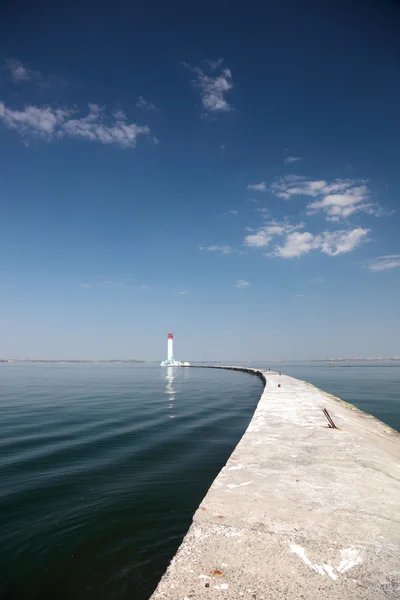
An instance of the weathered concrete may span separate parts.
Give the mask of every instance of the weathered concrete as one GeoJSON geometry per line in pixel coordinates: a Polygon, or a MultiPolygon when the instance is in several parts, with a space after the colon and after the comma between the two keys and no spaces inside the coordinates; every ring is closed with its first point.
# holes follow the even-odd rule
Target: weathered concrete
{"type": "Polygon", "coordinates": [[[400,435],[377,419],[304,382],[276,373],[251,370],[266,380],[264,391],[249,427],[225,466],[215,480],[194,516],[193,523],[153,596],[153,600],[177,600],[223,598],[232,599],[389,600],[400,599],[400,435]],[[322,408],[327,408],[339,429],[329,429],[322,408]]]}

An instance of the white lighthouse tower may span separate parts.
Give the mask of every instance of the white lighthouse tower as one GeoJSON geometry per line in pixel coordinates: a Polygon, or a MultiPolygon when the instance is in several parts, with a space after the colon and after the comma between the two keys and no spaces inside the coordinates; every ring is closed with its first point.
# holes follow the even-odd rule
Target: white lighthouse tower
{"type": "Polygon", "coordinates": [[[168,332],[167,345],[167,360],[161,362],[161,366],[190,366],[190,363],[186,362],[183,362],[175,360],[173,354],[173,343],[174,337],[172,332],[168,332]]]}
{"type": "Polygon", "coordinates": [[[173,355],[173,341],[174,337],[172,332],[168,333],[168,343],[167,356],[167,360],[169,363],[174,362],[173,355]]]}

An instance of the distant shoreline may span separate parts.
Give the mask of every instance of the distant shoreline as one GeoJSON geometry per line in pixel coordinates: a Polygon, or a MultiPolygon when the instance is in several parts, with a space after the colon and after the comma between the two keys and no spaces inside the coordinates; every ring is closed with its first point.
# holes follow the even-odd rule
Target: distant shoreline
{"type": "Polygon", "coordinates": [[[159,362],[157,361],[129,360],[66,360],[60,359],[56,360],[34,359],[0,359],[0,363],[9,363],[7,364],[16,363],[46,363],[61,364],[68,363],[97,364],[117,364],[121,363],[134,364],[151,364],[159,362]]]}
{"type": "MultiPolygon", "coordinates": [[[[218,364],[232,364],[235,362],[245,364],[256,364],[260,363],[269,364],[292,363],[311,363],[318,362],[323,363],[346,362],[362,362],[385,361],[400,361],[400,355],[393,357],[372,357],[334,358],[303,360],[298,359],[290,360],[278,360],[274,359],[268,360],[238,361],[190,361],[194,364],[205,364],[209,365],[218,364]]],[[[98,360],[61,359],[60,359],[0,359],[0,363],[38,363],[62,364],[66,363],[70,364],[159,364],[159,360],[116,359],[98,360]]]]}

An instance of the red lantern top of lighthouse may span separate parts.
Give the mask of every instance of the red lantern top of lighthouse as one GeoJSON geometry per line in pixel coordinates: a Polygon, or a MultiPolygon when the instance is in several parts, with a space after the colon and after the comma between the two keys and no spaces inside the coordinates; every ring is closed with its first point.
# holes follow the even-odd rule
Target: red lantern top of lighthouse
{"type": "Polygon", "coordinates": [[[171,333],[168,333],[168,339],[173,339],[174,335],[173,337],[173,333],[169,332],[171,333]]]}

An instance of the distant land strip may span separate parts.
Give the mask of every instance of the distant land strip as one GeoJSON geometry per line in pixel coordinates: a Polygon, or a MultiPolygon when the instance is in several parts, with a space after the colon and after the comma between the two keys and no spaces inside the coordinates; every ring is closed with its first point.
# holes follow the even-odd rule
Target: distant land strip
{"type": "MultiPolygon", "coordinates": [[[[351,362],[374,361],[400,361],[400,356],[386,356],[382,357],[347,357],[343,358],[339,357],[331,358],[302,360],[300,359],[269,359],[253,360],[231,361],[189,361],[193,364],[231,364],[238,363],[247,364],[270,363],[298,363],[327,362],[331,363],[336,362],[351,362]]],[[[72,363],[95,364],[159,364],[161,360],[118,359],[95,360],[67,359],[18,359],[2,358],[0,363],[72,363]]]]}

